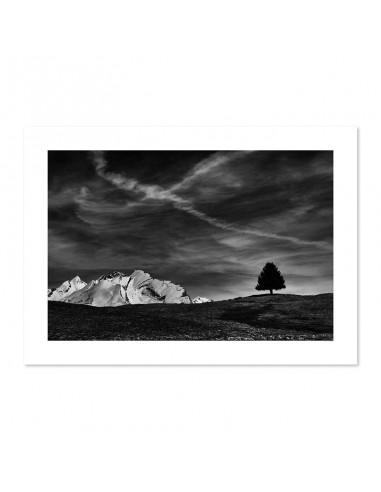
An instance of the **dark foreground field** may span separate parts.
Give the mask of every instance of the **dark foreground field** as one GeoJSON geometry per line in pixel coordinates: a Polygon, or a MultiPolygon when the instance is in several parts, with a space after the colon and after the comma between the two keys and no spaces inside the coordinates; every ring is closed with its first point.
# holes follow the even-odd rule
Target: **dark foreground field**
{"type": "Polygon", "coordinates": [[[219,302],[189,305],[164,304],[132,305],[118,307],[100,308],[52,301],[48,302],[48,340],[55,340],[333,340],[333,294],[325,294],[313,296],[280,295],[260,295],[219,302]]]}

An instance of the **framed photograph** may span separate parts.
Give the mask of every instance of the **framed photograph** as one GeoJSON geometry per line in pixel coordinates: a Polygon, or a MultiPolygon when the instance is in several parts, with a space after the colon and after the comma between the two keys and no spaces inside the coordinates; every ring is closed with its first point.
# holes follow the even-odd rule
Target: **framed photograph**
{"type": "Polygon", "coordinates": [[[290,128],[268,127],[56,127],[52,128],[26,128],[24,138],[24,363],[29,364],[174,364],[178,365],[357,364],[357,129],[349,127],[290,128]]]}

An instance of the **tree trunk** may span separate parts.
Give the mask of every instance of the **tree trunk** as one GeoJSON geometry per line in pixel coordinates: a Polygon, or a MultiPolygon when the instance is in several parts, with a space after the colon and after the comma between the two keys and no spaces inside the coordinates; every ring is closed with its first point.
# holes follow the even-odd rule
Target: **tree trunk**
{"type": "Polygon", "coordinates": [[[272,296],[273,292],[273,289],[270,289],[270,293],[272,296]]]}

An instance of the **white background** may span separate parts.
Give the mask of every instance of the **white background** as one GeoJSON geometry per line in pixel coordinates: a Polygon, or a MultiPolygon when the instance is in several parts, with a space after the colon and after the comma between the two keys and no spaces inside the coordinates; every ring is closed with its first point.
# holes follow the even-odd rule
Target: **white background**
{"type": "Polygon", "coordinates": [[[0,45],[5,57],[1,67],[1,202],[0,391],[0,488],[7,491],[195,491],[334,491],[381,490],[378,453],[381,434],[379,284],[380,272],[380,161],[381,77],[378,47],[380,43],[379,18],[376,2],[252,2],[167,2],[108,2],[99,6],[94,2],[37,2],[6,2],[7,10],[1,13],[0,45]],[[206,368],[56,367],[24,367],[22,362],[21,245],[21,202],[22,128],[31,125],[172,125],[352,125],[360,127],[360,364],[356,367],[210,367],[206,368]]]}

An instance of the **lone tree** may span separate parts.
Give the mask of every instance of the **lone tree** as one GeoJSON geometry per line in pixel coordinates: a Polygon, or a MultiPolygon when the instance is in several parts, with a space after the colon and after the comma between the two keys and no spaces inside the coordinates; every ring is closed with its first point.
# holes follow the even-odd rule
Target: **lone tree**
{"type": "Polygon", "coordinates": [[[273,294],[273,290],[278,290],[283,289],[286,287],[284,279],[276,265],[272,262],[268,262],[264,267],[261,272],[258,278],[257,284],[255,289],[259,291],[269,290],[271,295],[273,294]]]}

